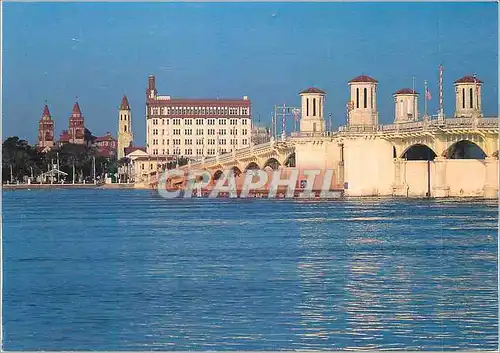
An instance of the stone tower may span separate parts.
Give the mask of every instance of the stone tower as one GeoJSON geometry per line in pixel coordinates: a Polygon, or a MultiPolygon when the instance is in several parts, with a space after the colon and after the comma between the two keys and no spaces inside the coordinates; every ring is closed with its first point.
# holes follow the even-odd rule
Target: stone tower
{"type": "Polygon", "coordinates": [[[45,105],[39,124],[39,128],[38,145],[41,149],[46,147],[51,148],[54,146],[54,120],[52,120],[51,115],[49,109],[47,105],[45,105]]]}
{"type": "Polygon", "coordinates": [[[455,82],[456,101],[455,116],[458,118],[463,117],[467,118],[480,117],[482,116],[481,105],[481,87],[483,82],[474,76],[464,76],[455,82]]]}
{"type": "Polygon", "coordinates": [[[377,87],[378,81],[366,75],[361,75],[349,81],[350,90],[349,117],[348,125],[378,125],[378,117],[376,97],[377,93],[377,87]]]}
{"type": "Polygon", "coordinates": [[[127,97],[124,95],[122,99],[121,103],[119,107],[118,118],[118,145],[117,158],[120,159],[125,157],[125,148],[129,147],[133,141],[133,135],[131,123],[131,111],[127,97]]]}
{"type": "Polygon", "coordinates": [[[311,133],[323,133],[326,129],[323,111],[324,111],[324,99],[326,94],[327,93],[317,88],[309,88],[300,92],[301,98],[301,109],[300,132],[311,133]]]}
{"type": "Polygon", "coordinates": [[[69,118],[69,132],[70,138],[69,143],[76,144],[84,144],[85,131],[84,122],[84,118],[80,108],[78,102],[76,102],[73,108],[72,113],[69,118]]]}
{"type": "Polygon", "coordinates": [[[395,117],[394,122],[397,123],[412,122],[418,120],[418,93],[412,89],[407,88],[403,88],[394,93],[395,111],[395,117]]]}

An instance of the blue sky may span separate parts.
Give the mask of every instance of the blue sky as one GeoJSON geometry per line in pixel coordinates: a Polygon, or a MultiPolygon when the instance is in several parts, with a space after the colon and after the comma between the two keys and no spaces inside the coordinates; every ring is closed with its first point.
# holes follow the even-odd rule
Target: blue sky
{"type": "Polygon", "coordinates": [[[328,91],[325,110],[332,113],[334,125],[345,124],[345,105],[349,97],[347,81],[360,74],[370,75],[379,81],[379,120],[383,123],[392,122],[394,113],[392,93],[398,89],[412,86],[412,76],[416,77],[416,88],[420,93],[420,110],[423,111],[423,81],[427,79],[433,98],[429,103],[429,112],[435,113],[438,102],[438,64],[444,64],[444,98],[446,115],[454,112],[454,79],[476,72],[483,81],[483,113],[496,116],[498,108],[498,12],[496,3],[3,3],[3,137],[17,135],[36,143],[38,123],[46,99],[56,124],[56,134],[67,127],[69,114],[77,96],[85,118],[86,126],[97,136],[109,131],[116,135],[118,105],[124,92],[128,96],[132,109],[136,145],[145,145],[145,90],[149,73],[155,75],[159,94],[177,97],[206,98],[216,97],[235,98],[247,95],[252,101],[254,119],[269,124],[274,104],[299,105],[299,91],[312,85],[328,91]]]}

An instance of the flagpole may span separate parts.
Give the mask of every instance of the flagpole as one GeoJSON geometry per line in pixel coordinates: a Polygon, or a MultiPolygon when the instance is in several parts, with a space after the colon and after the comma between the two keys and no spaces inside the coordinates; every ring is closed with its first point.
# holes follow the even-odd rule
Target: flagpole
{"type": "Polygon", "coordinates": [[[443,94],[443,67],[440,63],[439,70],[439,118],[440,120],[444,119],[444,113],[443,94]]]}
{"type": "Polygon", "coordinates": [[[424,117],[427,117],[427,107],[428,91],[427,82],[428,81],[424,80],[424,117]]]}

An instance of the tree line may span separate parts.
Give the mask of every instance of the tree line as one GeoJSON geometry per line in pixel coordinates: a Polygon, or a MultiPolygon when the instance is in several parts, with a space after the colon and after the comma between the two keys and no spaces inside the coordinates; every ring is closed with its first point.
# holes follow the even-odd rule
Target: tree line
{"type": "Polygon", "coordinates": [[[2,145],[2,183],[9,181],[16,182],[23,182],[26,177],[36,177],[52,169],[55,164],[59,161],[59,170],[68,174],[66,180],[73,181],[73,169],[75,172],[75,181],[92,179],[94,173],[93,169],[94,159],[95,157],[95,176],[103,177],[105,173],[113,174],[117,172],[118,166],[128,162],[126,159],[118,161],[104,157],[98,155],[96,147],[83,144],[65,144],[58,148],[54,148],[47,152],[41,152],[34,146],[16,136],[6,138],[2,145]]]}

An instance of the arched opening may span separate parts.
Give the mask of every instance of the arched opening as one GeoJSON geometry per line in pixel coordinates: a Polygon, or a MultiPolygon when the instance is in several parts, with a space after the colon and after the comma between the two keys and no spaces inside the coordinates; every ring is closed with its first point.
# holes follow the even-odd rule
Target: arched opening
{"type": "Polygon", "coordinates": [[[285,161],[284,164],[286,167],[296,167],[296,165],[295,152],[294,152],[288,156],[285,161]]]}
{"type": "Polygon", "coordinates": [[[402,158],[403,158],[410,161],[415,160],[434,160],[437,155],[436,154],[432,149],[425,145],[421,144],[415,144],[406,149],[407,150],[403,153],[402,158]]]}
{"type": "Polygon", "coordinates": [[[443,154],[447,159],[485,159],[486,155],[482,149],[478,145],[473,142],[466,140],[461,140],[451,145],[443,154]]]}
{"type": "Polygon", "coordinates": [[[256,164],[258,163],[252,162],[250,163],[246,166],[245,171],[250,170],[256,170],[260,169],[258,165],[256,164]]]}
{"type": "Polygon", "coordinates": [[[397,158],[397,155],[396,148],[397,147],[393,146],[393,158],[397,158]]]}
{"type": "Polygon", "coordinates": [[[237,177],[242,173],[240,169],[236,166],[235,166],[233,167],[232,168],[233,174],[236,178],[237,177]]]}
{"type": "Polygon", "coordinates": [[[270,167],[273,170],[277,170],[280,166],[281,165],[275,158],[271,158],[267,160],[263,167],[263,169],[266,169],[266,167],[270,167]]]}
{"type": "Polygon", "coordinates": [[[217,180],[221,178],[220,177],[223,175],[223,171],[222,170],[218,170],[214,173],[213,178],[213,180],[217,180]]]}

